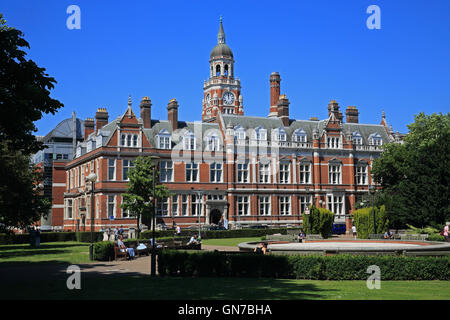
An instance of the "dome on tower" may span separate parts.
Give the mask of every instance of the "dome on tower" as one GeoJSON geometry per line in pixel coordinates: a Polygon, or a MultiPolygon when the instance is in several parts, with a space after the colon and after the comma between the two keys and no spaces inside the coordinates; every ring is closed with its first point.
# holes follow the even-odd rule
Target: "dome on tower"
{"type": "Polygon", "coordinates": [[[221,56],[229,56],[233,58],[233,54],[229,46],[224,43],[218,43],[212,50],[210,56],[210,58],[221,56]]]}
{"type": "Polygon", "coordinates": [[[210,56],[211,60],[214,57],[224,56],[228,56],[233,58],[233,54],[231,50],[227,44],[225,42],[225,35],[222,22],[222,16],[220,19],[220,25],[218,35],[217,37],[218,41],[217,45],[212,49],[210,56]]]}

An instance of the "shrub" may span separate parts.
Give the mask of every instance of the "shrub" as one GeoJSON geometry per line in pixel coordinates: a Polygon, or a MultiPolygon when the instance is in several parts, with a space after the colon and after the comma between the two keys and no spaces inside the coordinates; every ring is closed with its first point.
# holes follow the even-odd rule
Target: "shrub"
{"type": "MultiPolygon", "coordinates": [[[[78,242],[91,242],[91,232],[76,232],[75,235],[75,240],[78,242]]],[[[101,232],[94,232],[94,237],[93,242],[95,242],[102,241],[103,237],[103,233],[101,232]]]]}
{"type": "Polygon", "coordinates": [[[354,211],[353,216],[354,223],[357,231],[358,237],[362,239],[367,239],[370,234],[384,234],[387,230],[389,226],[389,222],[384,204],[380,208],[376,207],[362,208],[354,211]],[[373,209],[375,212],[375,216],[376,230],[374,229],[373,216],[373,209]]]}
{"type": "Polygon", "coordinates": [[[303,216],[303,228],[306,234],[321,234],[323,238],[327,238],[331,235],[332,231],[332,226],[334,219],[334,213],[329,210],[322,208],[318,208],[311,205],[309,214],[303,216]]]}
{"type": "Polygon", "coordinates": [[[291,278],[317,280],[366,280],[370,276],[367,272],[368,267],[374,265],[380,267],[382,280],[450,280],[450,257],[430,257],[380,256],[348,255],[322,256],[316,255],[263,255],[248,253],[229,254],[218,252],[198,252],[192,253],[169,250],[163,250],[158,257],[158,267],[161,275],[192,276],[216,276],[251,277],[291,278]]]}
{"type": "Polygon", "coordinates": [[[94,260],[103,261],[109,261],[114,259],[114,242],[110,241],[102,241],[100,242],[95,242],[94,245],[94,260]]]}

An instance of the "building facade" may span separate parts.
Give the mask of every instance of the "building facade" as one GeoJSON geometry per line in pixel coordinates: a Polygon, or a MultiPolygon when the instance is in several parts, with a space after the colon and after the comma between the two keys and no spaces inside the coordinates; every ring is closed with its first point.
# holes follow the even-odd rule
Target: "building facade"
{"type": "Polygon", "coordinates": [[[335,214],[335,222],[344,222],[361,196],[368,193],[368,187],[373,184],[371,170],[373,160],[381,155],[383,144],[401,142],[401,137],[389,128],[383,112],[381,124],[359,124],[359,110],[354,106],[347,107],[344,116],[338,103],[333,100],[328,103],[328,115],[326,119],[295,120],[289,117],[290,102],[286,95],[281,94],[281,76],[275,72],[269,76],[270,103],[267,107],[267,117],[245,116],[240,80],[235,78],[234,57],[225,40],[225,33],[220,20],[217,45],[211,51],[209,63],[210,78],[204,82],[201,121],[195,122],[178,121],[179,104],[176,99],[169,100],[167,107],[167,120],[153,119],[151,114],[152,104],[148,96],[140,101],[139,116],[134,113],[130,96],[125,114],[110,121],[107,110],[103,108],[97,110],[94,118],[84,120],[84,140],[77,143],[74,159],[65,164],[64,230],[90,230],[91,182],[86,182],[86,178],[91,172],[97,175],[94,192],[94,220],[95,230],[111,226],[136,227],[137,219],[131,213],[121,209],[122,196],[127,190],[127,173],[138,156],[160,156],[158,167],[161,183],[167,186],[172,195],[168,198],[158,200],[157,223],[170,226],[175,223],[183,227],[214,224],[225,219],[230,227],[247,224],[300,225],[306,207],[310,204],[330,209],[335,214]]]}

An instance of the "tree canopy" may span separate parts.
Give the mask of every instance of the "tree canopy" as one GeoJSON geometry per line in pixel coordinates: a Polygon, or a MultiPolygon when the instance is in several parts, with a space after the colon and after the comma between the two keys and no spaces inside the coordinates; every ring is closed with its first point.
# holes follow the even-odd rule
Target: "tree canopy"
{"type": "Polygon", "coordinates": [[[30,163],[30,155],[44,148],[42,143],[37,141],[33,133],[37,131],[34,122],[40,119],[45,112],[53,114],[64,105],[57,100],[50,98],[50,90],[54,88],[56,81],[45,73],[45,69],[37,66],[35,62],[26,59],[26,54],[23,48],[30,48],[21,31],[7,26],[2,14],[0,13],[0,166],[0,223],[9,228],[14,227],[23,228],[35,222],[51,208],[50,199],[45,199],[41,194],[41,189],[37,188],[42,180],[42,173],[30,163]]]}
{"type": "Polygon", "coordinates": [[[372,172],[376,181],[383,186],[383,198],[386,202],[390,223],[394,228],[403,228],[408,224],[418,227],[441,224],[450,220],[449,191],[450,169],[450,151],[449,147],[450,135],[450,113],[426,115],[421,113],[415,116],[415,122],[409,125],[409,133],[405,138],[403,144],[391,144],[387,145],[381,157],[374,161],[372,172]]]}
{"type": "Polygon", "coordinates": [[[142,223],[148,226],[150,226],[154,210],[154,202],[152,201],[154,188],[153,179],[153,172],[155,169],[155,191],[156,199],[163,199],[170,196],[169,190],[159,182],[159,173],[155,168],[150,157],[138,157],[134,162],[134,167],[130,168],[127,175],[129,179],[127,193],[122,194],[123,200],[121,207],[126,210],[129,210],[131,216],[142,217],[142,223]]]}

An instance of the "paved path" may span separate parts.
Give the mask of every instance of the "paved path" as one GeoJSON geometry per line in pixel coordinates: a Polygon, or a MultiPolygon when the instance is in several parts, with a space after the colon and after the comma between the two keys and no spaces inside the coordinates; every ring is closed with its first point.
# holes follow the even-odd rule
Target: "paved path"
{"type": "MultiPolygon", "coordinates": [[[[19,264],[0,268],[0,283],[9,283],[17,281],[29,281],[33,279],[48,280],[56,280],[68,277],[67,270],[69,264],[53,264],[40,263],[27,265],[19,264]]],[[[77,265],[80,269],[82,276],[101,276],[115,274],[140,276],[141,275],[150,275],[151,261],[151,256],[142,256],[132,260],[108,261],[104,262],[99,261],[91,263],[77,265]]],[[[216,246],[203,245],[201,250],[208,251],[212,251],[216,250],[223,251],[238,251],[238,247],[216,246]]]]}

